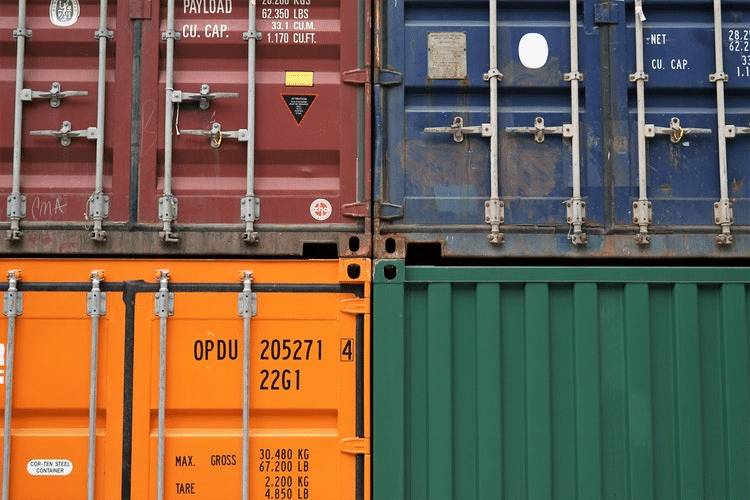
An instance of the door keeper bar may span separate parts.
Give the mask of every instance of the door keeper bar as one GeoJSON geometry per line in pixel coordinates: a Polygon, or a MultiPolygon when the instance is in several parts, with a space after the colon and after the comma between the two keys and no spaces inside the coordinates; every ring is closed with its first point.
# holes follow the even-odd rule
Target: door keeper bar
{"type": "Polygon", "coordinates": [[[100,285],[104,278],[103,271],[95,270],[90,273],[91,285],[91,290],[87,295],[87,314],[91,319],[90,363],[89,378],[89,410],[87,484],[87,500],[95,500],[96,471],[96,433],[97,399],[98,365],[99,359],[98,355],[100,323],[101,317],[106,314],[106,293],[101,290],[100,285]]]}
{"type": "Polygon", "coordinates": [[[484,123],[479,126],[464,126],[464,121],[462,117],[455,117],[450,127],[430,127],[423,129],[424,133],[444,133],[451,134],[455,142],[463,142],[465,135],[475,134],[490,138],[490,199],[485,202],[485,223],[490,225],[489,242],[494,245],[504,244],[504,235],[500,231],[500,227],[505,221],[505,203],[499,198],[500,186],[499,176],[498,111],[498,82],[503,79],[503,75],[497,67],[498,52],[497,45],[497,0],[489,0],[489,71],[483,75],[484,80],[489,82],[490,90],[490,123],[484,123]]]}
{"type": "Polygon", "coordinates": [[[18,291],[17,287],[21,274],[21,270],[9,270],[7,274],[8,289],[4,294],[3,314],[7,317],[7,333],[5,359],[5,396],[3,438],[2,488],[1,500],[9,500],[10,481],[12,429],[11,425],[12,419],[13,395],[14,355],[16,320],[23,312],[23,292],[18,291]]]}
{"type": "Polygon", "coordinates": [[[254,224],[260,218],[260,200],[255,193],[255,144],[256,70],[256,45],[262,35],[256,28],[256,0],[248,0],[248,31],[243,34],[243,39],[248,42],[247,85],[247,142],[246,165],[246,195],[241,199],[240,210],[241,219],[245,224],[244,241],[249,244],[255,244],[260,240],[254,224]]]}
{"type": "Polygon", "coordinates": [[[243,319],[243,405],[242,414],[243,418],[242,433],[242,500],[249,500],[249,469],[250,465],[249,442],[250,394],[250,362],[251,320],[257,313],[257,299],[256,294],[252,292],[252,284],[253,272],[244,270],[242,274],[243,290],[238,296],[238,313],[243,319]]]}
{"type": "Polygon", "coordinates": [[[95,241],[100,242],[106,241],[107,235],[103,228],[103,221],[109,217],[110,198],[104,191],[103,183],[104,169],[104,158],[106,86],[107,41],[115,35],[107,27],[107,18],[108,0],[100,0],[99,28],[94,35],[98,42],[97,112],[96,127],[97,132],[96,143],[95,170],[95,183],[94,190],[87,203],[87,219],[94,222],[89,236],[95,241]]]}
{"type": "Polygon", "coordinates": [[[546,127],[543,117],[536,117],[533,127],[507,127],[505,132],[514,134],[521,133],[529,133],[533,135],[536,143],[540,144],[545,142],[545,134],[560,135],[564,138],[570,138],[572,146],[572,157],[571,161],[572,169],[572,197],[564,202],[566,209],[566,220],[570,227],[569,239],[574,246],[585,246],[588,242],[587,234],[582,230],[586,220],[586,201],[582,198],[581,187],[580,118],[580,82],[584,80],[584,75],[579,70],[578,15],[578,9],[577,0],[569,0],[569,9],[571,68],[570,72],[564,75],[564,81],[570,82],[571,100],[571,123],[553,127],[546,127]]]}
{"type": "Polygon", "coordinates": [[[20,185],[22,144],[23,78],[25,59],[25,47],[26,39],[32,37],[32,31],[26,28],[26,0],[18,0],[18,26],[12,33],[16,41],[16,62],[13,146],[12,169],[12,183],[11,192],[7,199],[7,214],[10,224],[6,237],[9,240],[14,241],[22,239],[22,232],[20,228],[20,222],[26,215],[26,197],[22,194],[20,185]]]}
{"type": "Polygon", "coordinates": [[[174,314],[174,293],[169,291],[169,270],[158,270],[158,277],[160,289],[156,293],[154,302],[155,314],[159,319],[160,330],[159,345],[159,368],[158,391],[158,416],[157,439],[157,500],[164,500],[165,446],[165,417],[166,393],[167,336],[168,318],[174,314]]]}

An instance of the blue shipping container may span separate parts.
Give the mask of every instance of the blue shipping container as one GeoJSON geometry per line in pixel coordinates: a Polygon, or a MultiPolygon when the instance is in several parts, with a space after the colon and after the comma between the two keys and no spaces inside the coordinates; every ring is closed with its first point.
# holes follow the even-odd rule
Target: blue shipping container
{"type": "Polygon", "coordinates": [[[404,257],[410,243],[436,243],[447,257],[684,257],[747,256],[750,252],[750,187],[745,183],[749,168],[743,157],[750,153],[750,96],[750,1],[688,0],[676,4],[670,0],[616,1],[519,0],[495,2],[484,0],[397,0],[376,2],[375,179],[377,257],[404,257]],[[491,62],[491,8],[497,9],[497,65],[491,62]],[[498,82],[497,127],[491,122],[491,82],[498,82]],[[497,135],[497,183],[492,183],[492,129],[497,135]],[[715,28],[719,24],[718,39],[723,57],[715,57],[715,28]],[[725,94],[726,109],[718,114],[720,94],[725,94]],[[719,115],[724,116],[727,127],[719,128],[719,115]],[[727,142],[725,162],[719,150],[727,142]],[[639,112],[638,89],[643,95],[639,112]]]}

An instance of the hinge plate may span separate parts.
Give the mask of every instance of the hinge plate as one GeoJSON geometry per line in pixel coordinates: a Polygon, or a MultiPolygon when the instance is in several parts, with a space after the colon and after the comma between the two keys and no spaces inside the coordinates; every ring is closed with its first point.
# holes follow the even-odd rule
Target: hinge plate
{"type": "Polygon", "coordinates": [[[366,455],[371,453],[371,442],[370,438],[352,437],[354,438],[345,438],[340,441],[340,452],[355,455],[366,455]]]}
{"type": "Polygon", "coordinates": [[[600,25],[611,24],[615,24],[619,23],[619,15],[615,3],[599,3],[594,5],[594,23],[600,25]]]}
{"type": "Polygon", "coordinates": [[[403,74],[395,69],[381,68],[378,72],[378,81],[375,83],[384,86],[390,86],[399,85],[403,83],[403,74]]]}
{"type": "Polygon", "coordinates": [[[404,210],[403,206],[391,203],[380,202],[376,204],[376,213],[378,218],[382,220],[389,220],[403,218],[404,214],[404,210]]]}
{"type": "Polygon", "coordinates": [[[342,212],[344,216],[355,218],[364,218],[370,216],[370,207],[369,203],[359,202],[355,203],[346,204],[342,206],[342,212]]]}
{"type": "Polygon", "coordinates": [[[369,67],[365,68],[359,68],[342,72],[342,81],[345,83],[357,85],[365,85],[371,83],[371,72],[369,67]]]}
{"type": "Polygon", "coordinates": [[[151,19],[151,0],[129,0],[129,19],[151,19]]]}
{"type": "Polygon", "coordinates": [[[369,300],[360,298],[354,299],[342,299],[339,304],[340,304],[340,311],[343,313],[355,315],[368,314],[369,312],[369,300]]]}

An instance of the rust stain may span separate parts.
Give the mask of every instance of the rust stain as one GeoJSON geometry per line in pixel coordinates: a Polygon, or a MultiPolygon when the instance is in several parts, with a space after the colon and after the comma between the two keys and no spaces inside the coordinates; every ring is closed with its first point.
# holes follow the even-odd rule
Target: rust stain
{"type": "Polygon", "coordinates": [[[731,188],[734,193],[738,193],[742,191],[744,187],[744,179],[738,179],[734,178],[733,180],[732,178],[732,188],[731,188]]]}
{"type": "Polygon", "coordinates": [[[542,144],[536,144],[531,136],[521,136],[519,137],[507,137],[502,141],[501,150],[501,184],[504,195],[528,197],[529,196],[546,197],[551,195],[556,185],[556,167],[560,160],[562,151],[558,139],[557,144],[553,144],[554,137],[542,144]]]}

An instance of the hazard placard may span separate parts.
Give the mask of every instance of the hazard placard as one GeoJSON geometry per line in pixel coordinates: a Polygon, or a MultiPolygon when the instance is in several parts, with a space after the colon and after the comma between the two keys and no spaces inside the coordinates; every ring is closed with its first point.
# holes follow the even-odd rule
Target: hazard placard
{"type": "Polygon", "coordinates": [[[297,124],[300,124],[309,110],[317,96],[315,95],[291,95],[283,94],[282,96],[297,124]]]}

